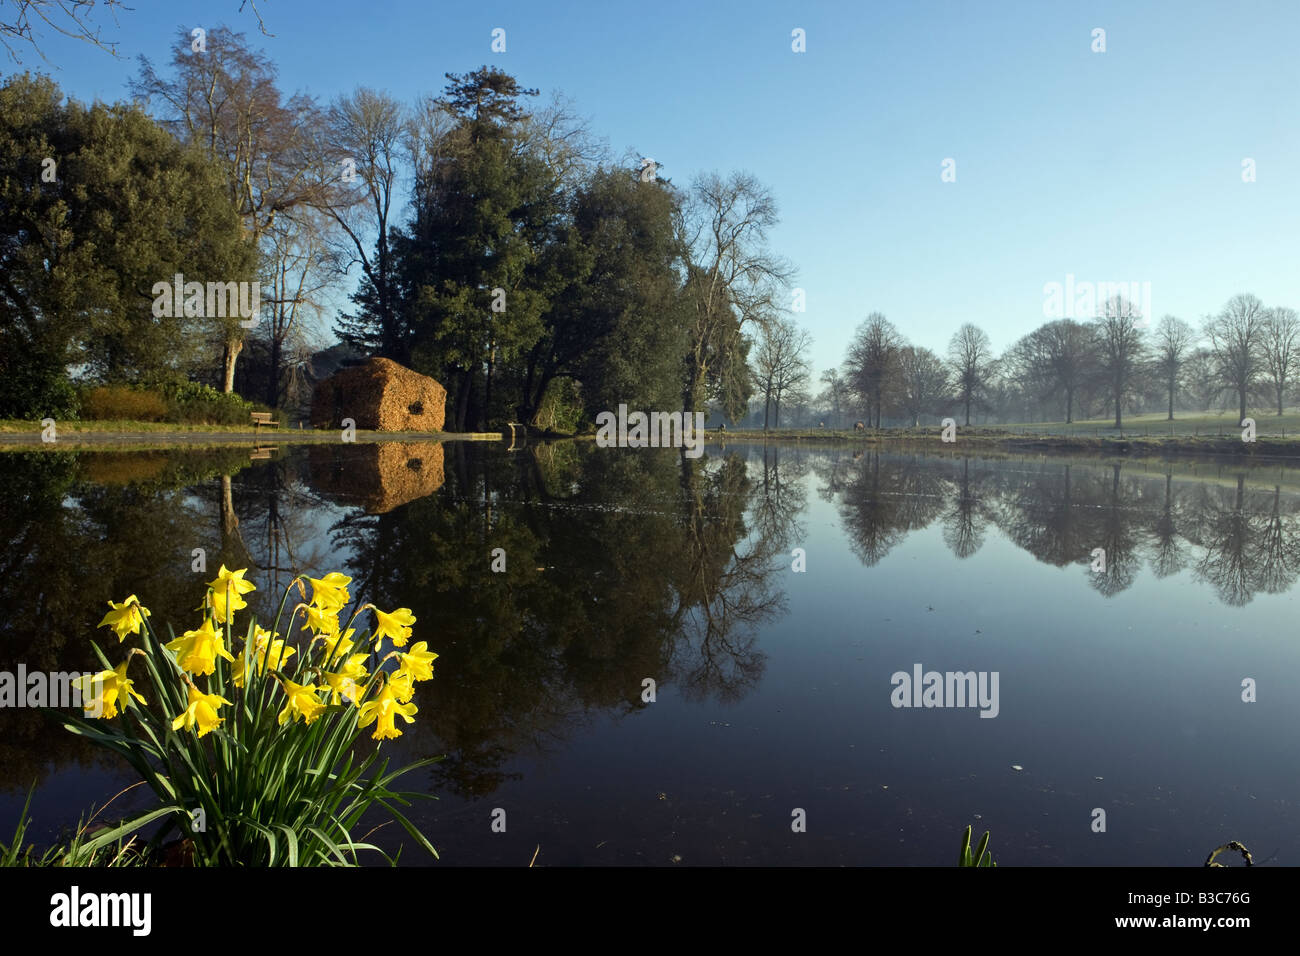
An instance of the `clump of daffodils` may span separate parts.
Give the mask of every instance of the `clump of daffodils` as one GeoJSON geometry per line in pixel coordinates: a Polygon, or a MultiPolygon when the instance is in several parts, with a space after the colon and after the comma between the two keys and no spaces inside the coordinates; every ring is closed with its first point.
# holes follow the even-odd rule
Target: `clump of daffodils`
{"type": "Polygon", "coordinates": [[[99,626],[109,628],[119,643],[108,642],[110,658],[96,641],[90,643],[104,669],[78,679],[84,714],[55,713],[66,728],[126,759],[153,793],[156,803],[88,840],[81,849],[92,854],[148,827],[154,830],[145,848],[148,858],[168,859],[167,848],[179,845],[195,866],[356,866],[362,853],[397,861],[351,828],[379,810],[436,859],[437,851],[417,826],[398,809],[433,794],[393,788],[395,780],[440,760],[432,756],[393,770],[381,747],[356,747],[365,735],[382,742],[399,736],[416,718],[415,686],[432,678],[436,655],[413,633],[416,619],[409,608],[385,610],[351,600],[351,579],[339,572],[295,577],[284,589],[270,622],[254,620],[247,597],[259,589],[243,570],[222,567],[183,631],[161,626],[134,594],[110,606],[99,626]]]}
{"type": "MultiPolygon", "coordinates": [[[[289,582],[271,632],[252,621],[242,622],[246,638],[236,639],[235,616],[249,606],[243,596],[257,589],[244,570],[230,571],[222,564],[216,579],[208,583],[200,624],[168,642],[153,642],[169,659],[148,661],[151,677],[180,681],[171,696],[175,710],[167,711],[172,730],[196,733],[201,738],[221,726],[230,712],[222,709],[274,708],[276,726],[308,725],[333,715],[354,716],[357,728],[374,727],[372,738],[380,741],[400,736],[396,718],[412,724],[418,709],[412,700],[416,683],[432,679],[434,654],[423,640],[408,647],[416,619],[408,607],[386,612],[369,603],[355,609],[345,623],[340,618],[351,602],[349,577],[335,571],[318,578],[301,575],[289,582]],[[284,637],[277,631],[288,599],[295,589],[302,600],[291,608],[284,637]],[[374,624],[359,636],[353,624],[368,612],[374,624]]],[[[110,720],[124,708],[147,704],[127,676],[127,666],[136,655],[148,656],[148,651],[134,647],[118,667],[82,678],[79,685],[87,715],[110,720]]],[[[98,626],[111,628],[121,643],[151,627],[150,613],[133,594],[120,603],[109,601],[110,610],[98,626]]]]}

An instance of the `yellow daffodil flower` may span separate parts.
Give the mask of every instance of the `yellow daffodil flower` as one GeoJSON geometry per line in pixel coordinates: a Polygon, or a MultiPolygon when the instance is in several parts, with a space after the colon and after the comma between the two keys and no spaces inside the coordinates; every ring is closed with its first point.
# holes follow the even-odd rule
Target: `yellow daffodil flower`
{"type": "Polygon", "coordinates": [[[315,633],[321,635],[337,635],[340,627],[336,609],[323,609],[310,605],[300,605],[304,610],[306,626],[315,633]]]}
{"type": "Polygon", "coordinates": [[[341,696],[354,704],[358,703],[362,686],[368,677],[364,664],[368,657],[366,653],[352,655],[338,672],[327,672],[322,675],[332,693],[330,703],[335,704],[339,703],[341,696]]]}
{"type": "Polygon", "coordinates": [[[414,691],[412,678],[409,673],[400,669],[388,677],[386,686],[381,693],[386,692],[395,699],[402,703],[408,702],[413,696],[414,691]]]}
{"type": "Polygon", "coordinates": [[[431,679],[433,675],[433,669],[432,662],[440,655],[436,653],[427,651],[427,642],[421,642],[415,643],[409,652],[397,654],[400,665],[398,673],[408,675],[411,681],[421,681],[431,679]]]}
{"type": "Polygon", "coordinates": [[[325,704],[315,695],[322,689],[313,684],[301,685],[282,678],[281,683],[288,699],[278,716],[278,722],[281,726],[291,719],[295,721],[302,716],[308,725],[318,718],[325,708],[325,704]]]}
{"type": "Polygon", "coordinates": [[[347,605],[351,599],[347,589],[352,579],[336,571],[326,574],[322,579],[307,577],[308,582],[312,585],[312,604],[322,610],[332,610],[336,612],[347,605]]]}
{"type": "Polygon", "coordinates": [[[224,718],[218,716],[216,710],[222,705],[228,705],[232,703],[215,694],[204,694],[191,684],[188,688],[188,706],[185,712],[177,716],[172,723],[173,730],[178,730],[183,726],[187,729],[197,726],[200,738],[221,724],[224,718]]]}
{"type": "Polygon", "coordinates": [[[182,636],[168,643],[164,646],[178,655],[178,663],[181,669],[191,674],[211,675],[215,668],[215,659],[217,654],[232,662],[236,659],[225,649],[223,639],[214,631],[211,619],[205,619],[200,629],[185,632],[182,636]]]}
{"type": "Polygon", "coordinates": [[[354,649],[354,642],[350,639],[355,632],[355,628],[349,628],[340,635],[337,631],[332,633],[326,632],[321,633],[314,637],[313,641],[319,640],[324,642],[326,650],[325,657],[325,663],[342,659],[354,649]]]}
{"type": "Polygon", "coordinates": [[[150,612],[139,604],[137,597],[133,594],[120,604],[115,603],[110,600],[107,602],[111,609],[102,620],[99,627],[110,626],[117,635],[120,642],[125,640],[127,634],[139,634],[143,627],[143,618],[150,616],[150,612]]]}
{"type": "Polygon", "coordinates": [[[409,695],[410,687],[409,682],[390,680],[375,698],[361,706],[358,724],[358,728],[364,728],[375,722],[376,727],[371,739],[379,740],[395,738],[402,734],[396,729],[395,718],[400,715],[408,723],[413,722],[417,710],[416,705],[399,700],[399,695],[405,690],[409,695]]]}
{"type": "Polygon", "coordinates": [[[133,682],[125,675],[129,658],[114,669],[103,671],[93,675],[83,675],[73,682],[79,689],[83,703],[83,710],[86,715],[106,719],[115,717],[118,712],[117,704],[120,697],[125,707],[128,694],[142,704],[146,703],[145,699],[133,689],[133,682]]]}
{"type": "Polygon", "coordinates": [[[208,584],[213,590],[210,596],[210,602],[218,622],[222,624],[227,623],[230,612],[247,608],[247,603],[242,599],[243,594],[256,590],[256,586],[251,582],[243,579],[248,570],[229,571],[224,564],[220,567],[217,579],[208,584]]]}
{"type": "Polygon", "coordinates": [[[390,613],[383,612],[371,605],[376,621],[376,625],[373,635],[376,644],[385,636],[389,637],[397,647],[404,647],[411,634],[411,626],[416,620],[409,608],[400,608],[390,613]]]}
{"type": "Polygon", "coordinates": [[[236,687],[243,687],[246,677],[256,667],[259,674],[264,673],[267,663],[273,669],[278,669],[297,651],[293,647],[285,647],[285,640],[273,639],[272,634],[259,626],[255,626],[254,645],[246,645],[232,673],[232,679],[236,687]],[[268,652],[268,641],[270,645],[268,652]]]}

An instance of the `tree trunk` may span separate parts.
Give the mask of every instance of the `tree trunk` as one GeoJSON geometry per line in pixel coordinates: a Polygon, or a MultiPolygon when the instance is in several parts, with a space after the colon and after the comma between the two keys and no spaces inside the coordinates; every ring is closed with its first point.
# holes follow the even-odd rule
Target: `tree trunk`
{"type": "Polygon", "coordinates": [[[1168,421],[1174,421],[1174,404],[1176,387],[1176,383],[1172,378],[1169,383],[1169,396],[1168,421]]]}
{"type": "Polygon", "coordinates": [[[489,359],[487,368],[484,407],[483,417],[485,425],[487,416],[491,416],[491,402],[492,382],[495,363],[495,355],[496,351],[495,346],[491,346],[489,353],[489,359]]]}
{"type": "Polygon", "coordinates": [[[535,373],[530,369],[529,378],[529,383],[525,389],[523,403],[515,409],[520,421],[531,426],[539,427],[539,418],[544,401],[545,395],[554,376],[548,369],[535,373]]]}
{"type": "Polygon", "coordinates": [[[464,370],[458,373],[458,379],[455,406],[455,426],[457,431],[462,432],[466,430],[467,415],[470,398],[470,388],[472,384],[472,371],[464,370]]]}
{"type": "Polygon", "coordinates": [[[469,409],[468,420],[475,431],[484,431],[486,426],[485,417],[486,412],[481,398],[482,394],[480,381],[483,371],[481,365],[475,367],[471,372],[470,405],[469,409]]]}
{"type": "Polygon", "coordinates": [[[237,339],[229,339],[226,343],[223,356],[223,392],[228,393],[234,392],[234,382],[236,363],[243,346],[242,337],[237,339]]]}
{"type": "Polygon", "coordinates": [[[233,505],[233,489],[231,477],[223,474],[220,479],[221,491],[221,496],[219,504],[219,517],[223,542],[223,550],[227,548],[229,540],[234,538],[237,533],[239,521],[233,505]]]}
{"type": "Polygon", "coordinates": [[[271,342],[270,365],[267,393],[267,404],[273,409],[278,408],[280,369],[282,361],[282,344],[279,338],[273,336],[271,342]]]}
{"type": "Polygon", "coordinates": [[[230,476],[224,475],[220,477],[221,492],[219,503],[219,518],[221,530],[221,553],[226,560],[239,566],[251,566],[253,562],[239,529],[239,520],[233,502],[233,484],[230,476]]]}
{"type": "Polygon", "coordinates": [[[1238,423],[1246,418],[1246,389],[1243,387],[1239,389],[1239,403],[1240,413],[1238,423]]]}
{"type": "Polygon", "coordinates": [[[702,377],[698,362],[693,355],[688,355],[688,364],[687,380],[683,389],[683,416],[692,414],[695,409],[699,384],[702,377]]]}

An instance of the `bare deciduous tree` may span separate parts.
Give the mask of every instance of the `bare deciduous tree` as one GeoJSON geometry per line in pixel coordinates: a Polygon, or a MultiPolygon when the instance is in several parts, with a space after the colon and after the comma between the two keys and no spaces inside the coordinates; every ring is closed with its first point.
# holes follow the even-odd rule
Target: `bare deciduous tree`
{"type": "Polygon", "coordinates": [[[830,407],[832,413],[831,428],[843,427],[842,409],[846,402],[849,390],[847,382],[837,369],[831,368],[823,371],[818,379],[825,387],[816,400],[820,403],[830,407]]]}
{"type": "Polygon", "coordinates": [[[1124,403],[1133,387],[1136,374],[1142,364],[1145,354],[1144,331],[1138,324],[1142,317],[1136,305],[1122,296],[1114,296],[1104,301],[1098,311],[1096,327],[1100,365],[1114,406],[1115,428],[1122,429],[1122,412],[1124,403]]]}
{"type": "Polygon", "coordinates": [[[1217,398],[1224,396],[1226,391],[1219,377],[1213,352],[1207,347],[1202,346],[1193,350],[1184,364],[1183,377],[1184,387],[1193,401],[1193,407],[1203,412],[1208,412],[1217,398]]]}
{"type": "MultiPolygon", "coordinates": [[[[8,8],[0,14],[0,43],[14,62],[22,63],[15,44],[29,45],[42,59],[46,59],[37,41],[42,30],[46,28],[64,36],[87,42],[113,56],[117,56],[117,41],[104,40],[101,27],[94,23],[96,6],[102,7],[116,21],[116,10],[131,11],[121,0],[0,0],[0,8],[8,8]]],[[[262,35],[271,36],[255,0],[241,0],[238,10],[242,13],[246,6],[253,11],[262,35]]]]}
{"type": "Polygon", "coordinates": [[[609,158],[607,145],[592,133],[589,121],[577,113],[572,100],[557,92],[553,93],[549,104],[526,117],[521,124],[520,134],[515,144],[515,149],[539,157],[554,177],[558,188],[571,192],[585,179],[589,171],[609,158]]]}
{"type": "Polygon", "coordinates": [[[1250,391],[1261,369],[1266,311],[1259,299],[1250,294],[1238,294],[1231,299],[1217,315],[1206,320],[1204,332],[1209,341],[1220,383],[1238,394],[1239,419],[1245,419],[1250,391]]]}
{"type": "Polygon", "coordinates": [[[775,424],[779,429],[780,411],[783,396],[806,383],[810,374],[805,354],[811,344],[811,336],[790,318],[778,317],[767,322],[761,330],[754,359],[754,380],[765,397],[764,430],[768,428],[770,411],[775,411],[775,424]]]}
{"type": "Polygon", "coordinates": [[[957,331],[950,342],[948,359],[952,372],[952,378],[958,400],[965,408],[965,425],[969,427],[972,406],[977,405],[988,383],[993,355],[991,342],[985,332],[971,323],[965,323],[957,331]]]}
{"type": "Polygon", "coordinates": [[[1300,350],[1300,319],[1295,310],[1283,307],[1276,307],[1267,311],[1264,323],[1262,341],[1263,362],[1264,370],[1274,394],[1278,417],[1283,414],[1287,385],[1295,376],[1300,350]]]}
{"type": "Polygon", "coordinates": [[[336,223],[336,240],[345,271],[359,264],[367,314],[363,319],[350,321],[378,330],[373,345],[387,355],[399,355],[396,325],[397,293],[389,231],[398,177],[404,151],[412,147],[410,119],[401,103],[386,93],[362,87],[337,99],[327,111],[321,168],[325,176],[322,210],[336,223]]]}
{"type": "Polygon", "coordinates": [[[1007,366],[1021,387],[1039,402],[1058,397],[1063,399],[1066,424],[1072,423],[1077,393],[1091,377],[1096,363],[1096,342],[1093,328],[1073,319],[1062,319],[1045,324],[1020,340],[1009,352],[1007,366]]]}
{"type": "Polygon", "coordinates": [[[273,408],[278,408],[284,384],[285,356],[302,350],[296,347],[307,339],[305,326],[309,318],[321,319],[327,307],[330,293],[335,287],[341,271],[327,237],[331,222],[321,213],[280,218],[267,234],[267,267],[264,282],[270,294],[265,311],[266,319],[258,330],[268,338],[269,362],[266,402],[273,408]]]}
{"type": "MultiPolygon", "coordinates": [[[[263,52],[252,50],[243,34],[217,27],[207,34],[207,52],[201,56],[190,54],[189,35],[182,27],[172,56],[172,77],[161,77],[146,57],[141,57],[140,77],[132,83],[133,92],[161,108],[161,121],[183,141],[193,143],[226,168],[231,200],[244,221],[246,235],[265,257],[269,254],[267,238],[279,215],[291,215],[302,207],[320,206],[324,199],[318,147],[312,132],[324,125],[312,98],[300,94],[284,100],[276,82],[276,67],[263,52]]],[[[233,316],[224,320],[223,389],[232,392],[236,364],[244,343],[245,330],[233,316]]]]}
{"type": "Polygon", "coordinates": [[[948,396],[950,386],[947,369],[939,356],[929,349],[907,345],[901,349],[899,355],[899,406],[912,420],[913,427],[917,427],[921,415],[934,413],[948,396]]]}
{"type": "Polygon", "coordinates": [[[677,224],[688,260],[686,291],[693,308],[683,393],[683,409],[689,413],[700,407],[708,392],[723,393],[728,383],[716,380],[721,370],[744,371],[734,359],[745,327],[750,323],[761,324],[779,314],[781,293],[793,275],[792,266],[766,249],[767,233],[778,222],[776,204],[769,190],[748,173],[737,172],[725,179],[713,172],[696,178],[677,224]]]}
{"type": "Polygon", "coordinates": [[[1165,387],[1168,399],[1168,420],[1173,421],[1177,394],[1188,359],[1195,345],[1196,333],[1189,324],[1172,315],[1165,315],[1155,329],[1153,366],[1165,387]]]}
{"type": "Polygon", "coordinates": [[[880,313],[871,313],[858,328],[850,345],[845,364],[846,377],[852,391],[857,394],[865,406],[868,418],[874,417],[874,427],[880,427],[885,394],[897,381],[899,351],[905,343],[893,325],[880,313]]]}
{"type": "Polygon", "coordinates": [[[102,28],[93,22],[96,16],[95,7],[100,6],[116,20],[116,9],[127,9],[120,0],[46,0],[10,0],[0,4],[4,10],[0,14],[0,45],[4,46],[11,60],[18,64],[22,62],[16,45],[28,45],[45,60],[44,55],[37,42],[40,33],[47,28],[61,35],[84,41],[116,57],[117,43],[102,39],[102,28]]]}

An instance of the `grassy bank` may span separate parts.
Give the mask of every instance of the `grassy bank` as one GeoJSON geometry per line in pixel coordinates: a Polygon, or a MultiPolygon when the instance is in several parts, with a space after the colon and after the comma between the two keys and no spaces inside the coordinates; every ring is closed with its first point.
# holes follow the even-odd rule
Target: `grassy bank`
{"type": "MultiPolygon", "coordinates": [[[[1124,418],[1122,430],[1115,430],[1113,418],[1081,420],[1070,423],[1058,422],[1005,424],[997,427],[1017,433],[1049,434],[1062,437],[1205,437],[1240,437],[1240,417],[1235,413],[1204,413],[1196,414],[1179,412],[1174,421],[1169,421],[1166,413],[1156,413],[1124,418]]],[[[1256,422],[1257,435],[1278,438],[1300,438],[1300,411],[1290,410],[1279,416],[1275,411],[1253,410],[1246,413],[1256,422]]]]}
{"type": "MultiPolygon", "coordinates": [[[[131,421],[72,421],[56,423],[56,441],[43,441],[41,424],[28,421],[0,420],[0,450],[61,449],[89,447],[110,447],[121,450],[138,450],[180,445],[191,447],[216,447],[247,443],[260,445],[340,443],[339,429],[262,428],[257,430],[245,425],[192,425],[131,421]]],[[[499,441],[509,437],[498,433],[388,432],[357,430],[354,437],[357,443],[400,441],[499,441]]]]}
{"type": "MultiPolygon", "coordinates": [[[[130,420],[57,420],[56,425],[58,433],[99,434],[138,433],[174,433],[178,434],[201,433],[236,434],[254,434],[251,424],[228,425],[216,424],[191,424],[130,420]]],[[[13,419],[0,419],[0,441],[19,435],[40,435],[43,426],[37,421],[13,419]]],[[[262,428],[260,434],[299,432],[298,428],[262,428]]]]}
{"type": "Polygon", "coordinates": [[[1242,428],[1226,425],[1216,419],[1201,423],[1183,423],[1170,434],[1139,423],[1120,431],[1079,422],[1072,433],[1056,433],[1051,425],[958,427],[954,442],[943,443],[939,427],[865,429],[858,431],[814,428],[759,430],[720,430],[709,432],[709,440],[726,444],[780,442],[796,442],[802,444],[911,445],[957,451],[974,446],[1029,454],[1065,454],[1072,453],[1124,457],[1228,457],[1236,459],[1300,459],[1300,416],[1287,416],[1296,420],[1295,426],[1267,422],[1277,430],[1271,434],[1258,424],[1255,442],[1242,441],[1242,428]]]}
{"type": "MultiPolygon", "coordinates": [[[[748,443],[794,443],[814,445],[905,446],[957,452],[974,447],[1024,454],[1071,454],[1154,458],[1193,457],[1271,460],[1300,458],[1300,413],[1267,420],[1257,419],[1257,441],[1243,442],[1240,429],[1223,416],[1203,416],[1176,422],[1168,432],[1136,419],[1121,432],[1092,423],[1018,425],[958,428],[955,442],[943,443],[939,427],[867,429],[863,430],[806,428],[711,430],[707,440],[725,445],[748,443]]],[[[69,421],[56,423],[56,442],[43,442],[40,422],[0,419],[0,449],[109,447],[126,450],[172,446],[211,447],[250,442],[260,445],[338,443],[341,438],[338,429],[263,428],[256,430],[246,425],[194,425],[133,421],[69,421]]],[[[509,441],[510,433],[388,432],[357,430],[354,440],[361,443],[397,441],[509,441]]],[[[579,439],[594,440],[594,435],[582,435],[579,439]]]]}

